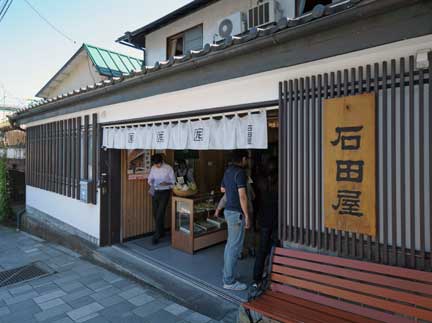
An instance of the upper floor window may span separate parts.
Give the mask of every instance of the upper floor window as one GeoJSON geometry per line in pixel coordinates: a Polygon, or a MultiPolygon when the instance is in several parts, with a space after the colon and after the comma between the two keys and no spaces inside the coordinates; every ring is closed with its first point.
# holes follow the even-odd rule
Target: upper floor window
{"type": "Polygon", "coordinates": [[[299,16],[304,14],[305,13],[312,11],[315,6],[319,4],[326,5],[331,4],[332,2],[332,0],[298,0],[297,11],[297,13],[299,16]]]}
{"type": "Polygon", "coordinates": [[[203,24],[197,26],[175,35],[167,38],[167,59],[172,56],[180,56],[185,54],[191,50],[197,50],[202,49],[203,45],[203,24]]]}

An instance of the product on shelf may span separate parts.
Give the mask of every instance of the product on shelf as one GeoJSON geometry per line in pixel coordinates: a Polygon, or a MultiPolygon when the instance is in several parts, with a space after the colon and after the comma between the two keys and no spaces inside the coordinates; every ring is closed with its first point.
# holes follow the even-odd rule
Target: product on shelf
{"type": "Polygon", "coordinates": [[[226,222],[225,219],[218,217],[210,217],[206,219],[206,221],[217,226],[219,228],[226,226],[226,222]]]}

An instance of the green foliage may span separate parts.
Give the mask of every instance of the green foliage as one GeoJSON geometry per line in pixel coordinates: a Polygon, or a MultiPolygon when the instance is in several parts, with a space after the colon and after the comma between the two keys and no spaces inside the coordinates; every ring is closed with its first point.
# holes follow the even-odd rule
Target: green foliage
{"type": "Polygon", "coordinates": [[[11,215],[12,213],[9,196],[9,185],[7,167],[5,158],[1,158],[0,161],[0,222],[3,221],[11,215]]]}

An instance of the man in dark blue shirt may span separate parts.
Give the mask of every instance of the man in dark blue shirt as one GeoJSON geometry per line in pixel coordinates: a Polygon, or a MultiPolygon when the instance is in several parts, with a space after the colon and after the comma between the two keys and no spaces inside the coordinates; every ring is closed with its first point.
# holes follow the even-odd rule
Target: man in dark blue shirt
{"type": "Polygon", "coordinates": [[[227,202],[224,213],[228,228],[228,237],[224,253],[223,288],[231,290],[244,290],[247,288],[246,284],[241,283],[235,279],[235,271],[238,259],[243,247],[245,232],[249,227],[248,201],[246,189],[247,185],[247,178],[245,168],[248,163],[248,156],[247,151],[238,150],[233,152],[232,163],[225,172],[221,186],[221,191],[226,193],[227,202]]]}

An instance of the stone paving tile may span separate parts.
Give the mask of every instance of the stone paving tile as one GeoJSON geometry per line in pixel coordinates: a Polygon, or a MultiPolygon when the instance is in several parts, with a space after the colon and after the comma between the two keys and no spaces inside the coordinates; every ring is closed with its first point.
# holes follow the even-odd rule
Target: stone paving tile
{"type": "Polygon", "coordinates": [[[18,287],[10,288],[9,291],[11,295],[16,296],[24,293],[29,292],[33,290],[33,287],[29,285],[26,284],[18,287]]]}
{"type": "Polygon", "coordinates": [[[73,273],[69,274],[70,273],[66,274],[65,274],[58,278],[53,281],[56,284],[60,286],[67,283],[70,283],[80,278],[81,277],[77,274],[73,273]]]}
{"type": "Polygon", "coordinates": [[[8,315],[1,317],[0,318],[0,322],[5,323],[16,323],[14,322],[21,323],[31,323],[36,322],[36,320],[34,316],[34,313],[25,311],[22,311],[18,312],[12,312],[8,315]]]}
{"type": "Polygon", "coordinates": [[[96,281],[87,285],[87,287],[95,291],[96,292],[98,292],[104,289],[106,289],[112,286],[107,283],[107,282],[103,280],[98,280],[100,281],[96,281]]]}
{"type": "Polygon", "coordinates": [[[73,323],[75,322],[68,317],[64,317],[64,318],[59,319],[55,321],[52,322],[54,323],[73,323]]]}
{"type": "Polygon", "coordinates": [[[168,323],[175,323],[179,321],[178,317],[170,313],[163,310],[159,310],[159,311],[153,313],[146,317],[145,320],[146,323],[157,323],[161,322],[168,323]]]}
{"type": "Polygon", "coordinates": [[[59,289],[57,289],[41,296],[37,297],[34,298],[34,301],[39,304],[42,303],[46,302],[53,299],[61,297],[67,295],[65,292],[59,289]]]}
{"type": "Polygon", "coordinates": [[[102,299],[98,300],[98,304],[99,303],[105,307],[109,307],[120,303],[125,301],[125,300],[117,295],[115,295],[102,299]]]}
{"type": "Polygon", "coordinates": [[[120,293],[120,290],[117,288],[109,285],[109,287],[91,295],[89,296],[91,297],[95,300],[98,301],[111,296],[114,295],[116,295],[120,293]]]}
{"type": "Polygon", "coordinates": [[[142,294],[145,293],[144,289],[143,289],[139,287],[134,287],[130,289],[123,292],[119,294],[119,296],[125,299],[130,299],[137,296],[142,294]]]}
{"type": "Polygon", "coordinates": [[[39,306],[31,299],[8,306],[8,309],[13,313],[22,312],[25,308],[25,311],[29,312],[34,313],[41,311],[39,306]]]}
{"type": "MultiPolygon", "coordinates": [[[[97,317],[87,320],[86,323],[110,323],[110,321],[104,317],[100,315],[97,316],[97,317]]],[[[134,321],[126,321],[124,322],[130,323],[134,323],[134,321]]],[[[120,323],[123,321],[119,320],[121,321],[117,321],[116,323],[120,323]]]]}
{"type": "Polygon", "coordinates": [[[184,319],[192,323],[207,323],[212,319],[208,317],[196,312],[192,313],[184,319]]]}
{"type": "Polygon", "coordinates": [[[18,296],[4,299],[4,300],[7,305],[11,305],[22,302],[23,301],[31,299],[39,296],[39,294],[37,292],[33,291],[28,293],[22,294],[18,296]]]}
{"type": "Polygon", "coordinates": [[[85,297],[82,297],[72,301],[69,301],[68,304],[72,306],[75,310],[76,309],[81,307],[92,303],[96,301],[92,298],[88,296],[83,296],[85,297]]]}
{"type": "Polygon", "coordinates": [[[52,320],[57,317],[63,314],[64,314],[72,309],[68,304],[64,304],[57,306],[50,309],[36,314],[35,317],[38,322],[44,322],[42,321],[52,320]]]}
{"type": "Polygon", "coordinates": [[[64,296],[63,299],[64,301],[69,302],[76,300],[82,297],[92,295],[90,294],[94,293],[93,291],[85,287],[84,287],[64,296]]]}
{"type": "Polygon", "coordinates": [[[56,285],[66,292],[71,292],[77,289],[85,287],[84,286],[82,283],[78,282],[69,282],[64,284],[56,285]]]}
{"type": "Polygon", "coordinates": [[[95,313],[91,314],[76,320],[75,322],[79,323],[84,322],[88,322],[88,321],[96,318],[100,316],[99,315],[98,313],[95,313]]]}
{"type": "Polygon", "coordinates": [[[109,307],[99,312],[100,315],[112,322],[117,322],[126,314],[130,312],[134,312],[135,307],[127,301],[123,301],[123,302],[117,304],[109,307]]]}
{"type": "Polygon", "coordinates": [[[38,304],[41,309],[41,310],[45,311],[49,309],[60,305],[61,305],[66,303],[61,299],[59,298],[58,298],[42,303],[38,304]]]}
{"type": "Polygon", "coordinates": [[[68,316],[75,321],[100,311],[104,309],[104,307],[98,303],[94,302],[94,303],[87,305],[77,309],[71,311],[67,313],[68,316]]]}
{"type": "Polygon", "coordinates": [[[165,306],[165,304],[161,302],[157,301],[152,301],[154,302],[151,302],[139,307],[133,311],[135,314],[144,318],[148,317],[150,315],[164,308],[165,306]]]}
{"type": "Polygon", "coordinates": [[[59,286],[51,282],[37,287],[32,288],[34,289],[34,291],[38,292],[41,296],[55,291],[59,290],[59,286]]]}
{"type": "Polygon", "coordinates": [[[185,312],[189,310],[187,308],[175,303],[164,308],[164,310],[176,316],[185,312]]]}
{"type": "Polygon", "coordinates": [[[127,300],[132,304],[136,306],[141,306],[148,303],[153,301],[154,299],[154,298],[146,294],[142,294],[129,299],[127,300]]]}
{"type": "Polygon", "coordinates": [[[7,315],[11,313],[10,309],[7,307],[0,307],[0,319],[3,316],[7,315]]]}

